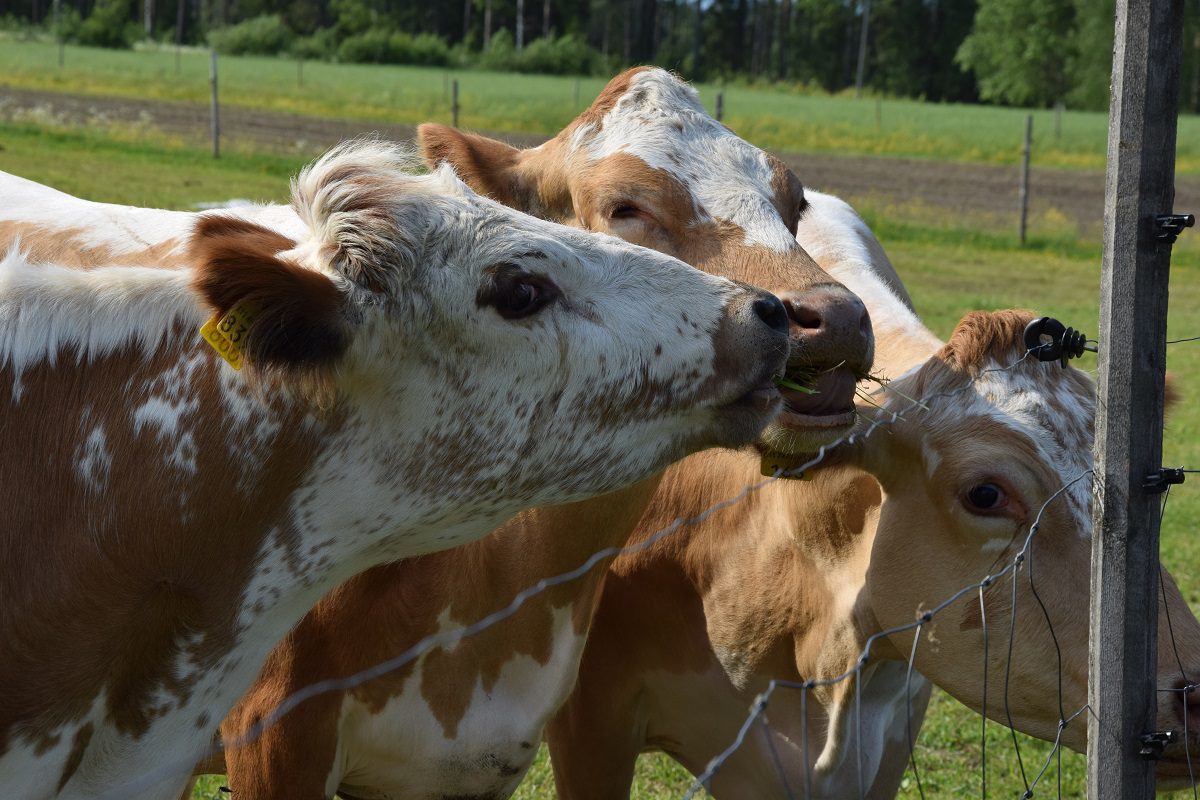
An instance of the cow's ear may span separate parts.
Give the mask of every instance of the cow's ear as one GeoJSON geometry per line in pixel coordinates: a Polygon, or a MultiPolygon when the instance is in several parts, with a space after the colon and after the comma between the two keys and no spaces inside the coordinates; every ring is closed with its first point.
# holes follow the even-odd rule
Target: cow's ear
{"type": "Polygon", "coordinates": [[[477,192],[485,195],[507,206],[529,212],[532,186],[528,186],[518,167],[521,150],[503,142],[434,123],[426,123],[419,126],[417,139],[422,158],[431,169],[442,163],[448,163],[461,179],[477,192]]]}
{"type": "Polygon", "coordinates": [[[347,348],[350,337],[342,293],[329,277],[277,255],[296,246],[292,240],[253,222],[218,216],[202,217],[193,230],[189,248],[195,265],[194,288],[220,320],[235,309],[250,321],[238,335],[238,348],[246,363],[255,370],[281,371],[315,377],[319,374],[329,375],[347,348]]]}

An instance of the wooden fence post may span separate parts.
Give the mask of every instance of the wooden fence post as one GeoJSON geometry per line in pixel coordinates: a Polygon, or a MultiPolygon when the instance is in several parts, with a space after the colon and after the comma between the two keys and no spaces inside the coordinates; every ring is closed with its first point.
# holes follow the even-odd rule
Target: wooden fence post
{"type": "Polygon", "coordinates": [[[65,60],[64,49],[64,43],[62,27],[62,21],[61,0],[53,0],[53,22],[57,47],[58,67],[61,69],[64,65],[65,60]]]}
{"type": "Polygon", "coordinates": [[[715,117],[717,121],[722,121],[724,113],[724,96],[723,91],[719,91],[716,96],[715,109],[715,117]]]}
{"type": "Polygon", "coordinates": [[[220,132],[218,90],[218,55],[215,49],[210,51],[211,117],[212,152],[215,159],[220,157],[220,132]]]}
{"type": "Polygon", "coordinates": [[[1092,800],[1147,800],[1154,796],[1154,762],[1139,756],[1139,738],[1157,729],[1157,607],[1159,587],[1159,495],[1143,487],[1147,474],[1157,474],[1161,466],[1167,296],[1170,244],[1157,240],[1156,215],[1172,212],[1183,0],[1118,0],[1108,140],[1100,320],[1093,549],[1092,553],[1088,738],[1088,797],[1092,800]]]}
{"type": "Polygon", "coordinates": [[[459,81],[456,79],[452,81],[452,100],[451,104],[452,118],[452,126],[457,128],[459,123],[459,113],[460,109],[459,100],[459,81]]]}
{"type": "Polygon", "coordinates": [[[183,33],[185,8],[184,4],[186,0],[177,0],[177,12],[175,32],[175,74],[179,75],[181,71],[181,49],[183,33]]]}
{"type": "Polygon", "coordinates": [[[1023,141],[1022,160],[1019,182],[1019,245],[1024,246],[1026,242],[1027,223],[1029,196],[1029,179],[1033,121],[1033,115],[1027,114],[1023,141]]]}

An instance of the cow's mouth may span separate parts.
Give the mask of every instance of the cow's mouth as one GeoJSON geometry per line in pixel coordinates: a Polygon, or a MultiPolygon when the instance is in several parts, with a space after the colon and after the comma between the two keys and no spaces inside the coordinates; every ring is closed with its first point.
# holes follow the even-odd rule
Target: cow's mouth
{"type": "Polygon", "coordinates": [[[759,378],[753,388],[726,405],[724,408],[748,411],[768,417],[776,412],[781,406],[781,390],[772,379],[764,375],[759,378]]]}
{"type": "Polygon", "coordinates": [[[857,378],[849,368],[843,366],[835,369],[808,375],[798,374],[786,378],[781,382],[780,391],[784,401],[784,409],[776,420],[779,425],[789,430],[804,431],[816,429],[842,428],[853,424],[855,417],[854,397],[857,378]]]}

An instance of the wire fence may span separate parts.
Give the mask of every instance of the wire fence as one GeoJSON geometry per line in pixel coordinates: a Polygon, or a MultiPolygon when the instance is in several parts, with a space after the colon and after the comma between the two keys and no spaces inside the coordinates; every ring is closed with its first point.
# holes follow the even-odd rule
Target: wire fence
{"type": "MultiPolygon", "coordinates": [[[[920,797],[926,797],[915,748],[919,731],[913,728],[912,683],[922,632],[943,611],[974,592],[978,599],[983,640],[981,670],[984,704],[979,738],[981,797],[988,798],[987,703],[989,682],[996,678],[989,673],[990,637],[985,593],[1007,579],[1010,591],[1007,659],[1003,678],[1004,716],[1017,758],[1024,799],[1032,797],[1055,761],[1059,762],[1056,796],[1062,797],[1061,740],[1064,731],[1091,708],[1086,704],[1067,713],[1062,697],[1062,655],[1050,613],[1037,590],[1033,546],[1047,511],[1078,485],[1094,480],[1094,470],[1090,468],[1064,478],[1064,482],[1040,505],[1019,549],[1003,568],[967,584],[908,623],[872,633],[851,669],[832,677],[799,681],[771,680],[765,690],[755,698],[734,740],[696,777],[684,796],[686,800],[711,787],[710,783],[758,725],[767,734],[771,733],[767,711],[774,696],[781,691],[801,693],[802,731],[806,731],[813,690],[854,680],[854,742],[858,776],[857,786],[845,787],[845,796],[868,797],[869,790],[862,761],[861,674],[871,662],[872,647],[882,639],[909,632],[914,633],[905,673],[905,733],[906,757],[920,797]],[[1036,772],[1027,771],[1008,704],[1013,650],[1017,635],[1018,584],[1024,575],[1055,645],[1058,688],[1058,726],[1051,748],[1036,772]]],[[[781,479],[801,476],[822,464],[837,448],[861,443],[880,430],[929,408],[934,400],[948,400],[973,390],[981,380],[1000,373],[1010,373],[1028,363],[1047,344],[1028,350],[1007,366],[981,369],[960,387],[915,398],[901,396],[907,403],[897,410],[879,404],[863,412],[870,420],[859,429],[826,446],[805,463],[743,486],[740,491],[693,516],[679,518],[635,544],[598,550],[573,570],[541,579],[513,597],[508,605],[463,628],[427,636],[400,654],[344,678],[314,682],[292,693],[238,737],[214,746],[200,758],[202,762],[222,752],[247,746],[303,703],[322,694],[350,690],[396,670],[438,648],[448,648],[512,617],[528,602],[552,588],[574,580],[620,556],[646,551],[686,527],[703,521],[781,479]]],[[[772,744],[770,757],[787,797],[813,797],[814,777],[807,738],[802,741],[804,775],[789,775],[772,744]]],[[[116,798],[137,793],[192,768],[194,761],[162,765],[102,796],[116,798]]],[[[1158,692],[1179,693],[1183,703],[1200,684],[1192,683],[1174,640],[1174,628],[1167,619],[1183,685],[1176,687],[1159,687],[1158,692]]],[[[1184,740],[1188,771],[1192,773],[1191,750],[1184,713],[1184,740]]],[[[1170,496],[1169,491],[1162,500],[1162,514],[1170,496]]]]}

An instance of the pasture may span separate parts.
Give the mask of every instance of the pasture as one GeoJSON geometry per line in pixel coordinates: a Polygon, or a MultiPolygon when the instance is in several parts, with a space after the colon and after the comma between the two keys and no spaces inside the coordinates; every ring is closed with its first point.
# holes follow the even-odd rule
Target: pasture
{"type": "MultiPolygon", "coordinates": [[[[550,134],[557,132],[598,93],[605,81],[599,78],[578,78],[563,77],[408,67],[305,62],[302,86],[297,62],[279,58],[221,57],[220,92],[224,104],[316,115],[405,124],[450,120],[449,79],[460,81],[461,126],[487,131],[550,134]]],[[[885,99],[876,100],[818,94],[781,86],[699,85],[704,103],[711,109],[719,87],[725,92],[725,122],[754,144],[778,151],[881,155],[1011,165],[1019,160],[1026,110],[885,99]]],[[[183,50],[178,74],[174,49],[118,51],[66,46],[64,67],[59,68],[54,43],[0,39],[0,86],[28,89],[205,103],[209,100],[209,59],[207,51],[183,50]]],[[[1038,166],[1103,170],[1106,142],[1106,117],[1103,113],[1067,111],[1061,116],[1061,134],[1056,136],[1054,111],[1035,111],[1033,163],[1038,166]]],[[[1180,174],[1200,174],[1200,119],[1187,115],[1180,120],[1178,166],[1180,174]]]]}
{"type": "MultiPolygon", "coordinates": [[[[910,290],[921,317],[942,338],[966,310],[1027,306],[1094,335],[1097,328],[1100,244],[1046,218],[1027,248],[1016,248],[1010,231],[941,218],[917,202],[896,205],[874,195],[848,196],[876,232],[910,290]]],[[[177,208],[232,197],[282,201],[286,195],[286,179],[306,158],[236,152],[214,163],[205,150],[120,130],[86,132],[28,122],[0,125],[0,168],[95,200],[177,208]]],[[[884,119],[909,126],[893,140],[874,137],[874,105],[850,100],[728,88],[729,124],[759,145],[797,150],[888,153],[985,162],[1012,158],[1003,125],[1019,131],[1021,112],[996,109],[961,109],[884,101],[884,119]],[[844,139],[830,133],[828,120],[841,114],[844,139]]],[[[222,79],[226,100],[303,112],[350,114],[408,122],[449,117],[440,103],[442,71],[309,64],[303,93],[296,88],[294,62],[227,58],[222,79]]],[[[0,73],[6,83],[34,88],[200,100],[207,95],[207,58],[184,53],[184,81],[174,82],[172,53],[114,53],[68,48],[67,70],[58,75],[51,45],[5,42],[0,49],[0,73]]],[[[979,792],[979,717],[939,692],[931,706],[915,753],[926,797],[957,797],[979,792]]],[[[497,91],[488,107],[479,93],[479,119],[464,113],[464,124],[491,130],[553,131],[573,116],[571,79],[473,74],[456,77],[491,81],[497,91]]],[[[1165,445],[1167,465],[1200,466],[1200,341],[1169,345],[1168,363],[1184,400],[1170,414],[1165,445]]],[[[1200,545],[1192,535],[1200,519],[1200,482],[1193,480],[1173,490],[1163,524],[1163,559],[1193,607],[1200,607],[1200,545]]],[[[1188,231],[1175,247],[1169,338],[1200,336],[1200,234],[1188,231]]],[[[1062,147],[1038,150],[1047,165],[1095,167],[1103,160],[1104,124],[1102,115],[1065,114],[1062,147]]],[[[988,724],[988,785],[994,796],[1020,795],[1021,781],[1008,729],[988,724]]],[[[639,798],[680,797],[689,777],[662,755],[643,757],[633,792],[639,798]]],[[[1200,127],[1193,118],[1180,122],[1181,171],[1200,171],[1200,127]]],[[[516,797],[524,800],[554,797],[548,762],[543,753],[516,797]]],[[[1084,759],[1064,753],[1061,777],[1064,797],[1083,796],[1084,759]]],[[[1025,767],[1040,765],[1049,746],[1020,737],[1025,767]]],[[[216,778],[201,782],[193,798],[223,798],[216,778]]],[[[583,103],[599,89],[601,81],[582,81],[583,103]]],[[[1041,132],[1052,136],[1050,112],[1039,115],[1041,132]]],[[[901,796],[917,797],[916,781],[909,777],[901,796]]],[[[1084,356],[1081,366],[1094,369],[1094,356],[1084,356]]],[[[713,87],[701,87],[708,102],[713,87]]]]}

